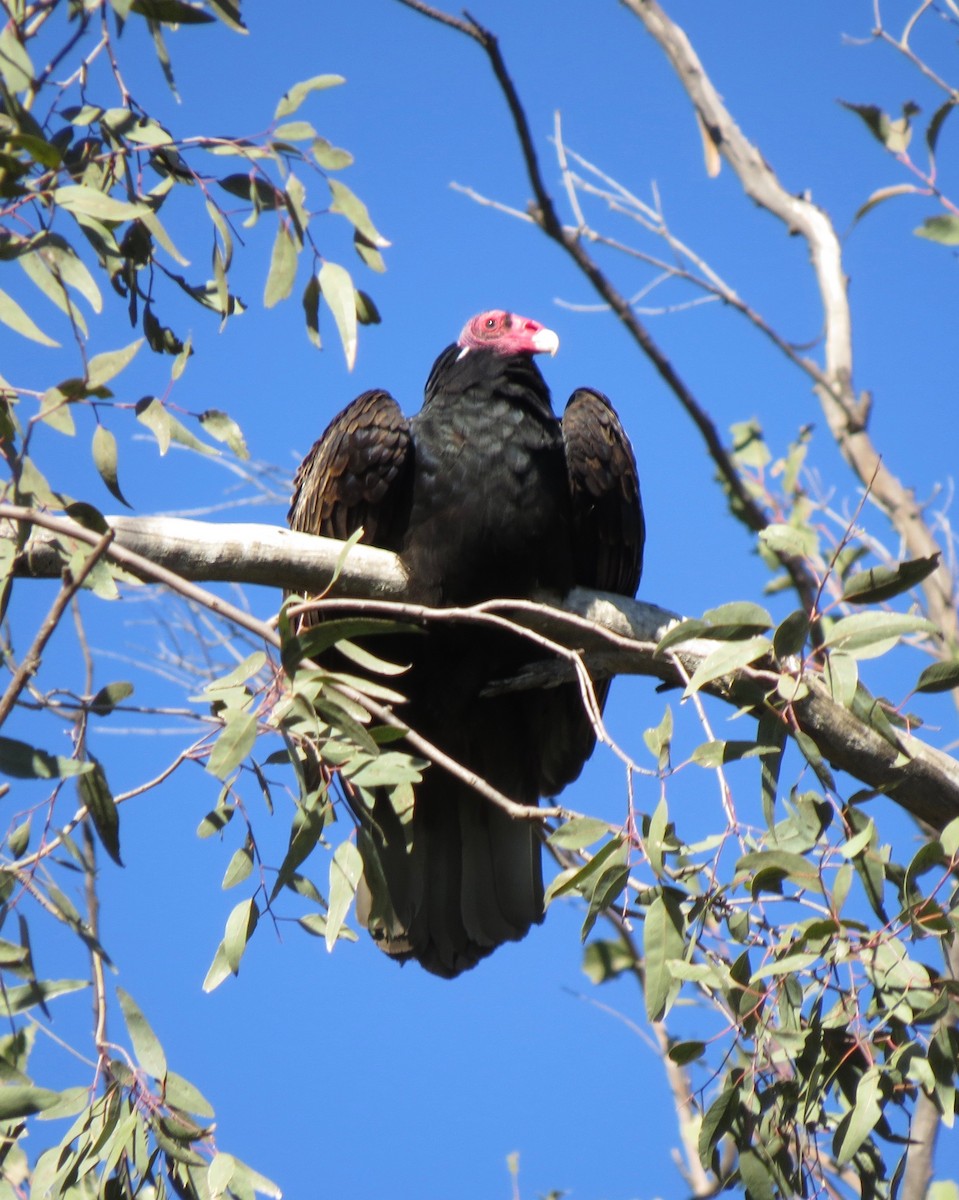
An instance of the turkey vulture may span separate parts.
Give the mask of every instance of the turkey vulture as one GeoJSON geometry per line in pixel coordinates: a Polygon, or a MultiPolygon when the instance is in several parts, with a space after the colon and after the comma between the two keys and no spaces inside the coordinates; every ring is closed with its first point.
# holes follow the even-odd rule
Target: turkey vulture
{"type": "MultiPolygon", "coordinates": [[[[362,541],[400,554],[419,600],[437,606],[461,606],[501,597],[526,597],[544,588],[560,596],[576,585],[633,596],[641,575],[644,525],[633,450],[611,405],[601,393],[584,387],[573,392],[561,422],[553,413],[549,390],[532,356],[559,348],[556,334],[536,322],[498,309],[473,317],[431,368],[420,413],[408,420],[387,391],[366,391],[337,415],[298,469],[288,520],[292,529],[345,540],[362,526],[362,541]]],[[[357,896],[358,915],[382,949],[403,962],[412,957],[438,976],[454,977],[507,940],[519,940],[544,917],[540,835],[534,823],[515,820],[439,767],[431,766],[416,789],[412,819],[403,825],[385,795],[368,811],[355,802],[364,878],[357,896]]],[[[487,684],[511,677],[543,652],[519,636],[475,625],[443,625],[422,636],[398,635],[385,656],[412,664],[399,683],[408,700],[400,715],[411,727],[513,800],[533,806],[577,777],[595,742],[577,685],[485,695],[487,684]]],[[[597,688],[603,702],[609,682],[597,688]]]]}

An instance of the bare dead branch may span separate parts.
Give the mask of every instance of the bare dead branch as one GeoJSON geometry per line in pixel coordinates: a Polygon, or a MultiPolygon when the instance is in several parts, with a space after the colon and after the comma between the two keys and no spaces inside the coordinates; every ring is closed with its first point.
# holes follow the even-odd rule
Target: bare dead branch
{"type": "MultiPolygon", "coordinates": [[[[806,197],[787,192],[757,147],[748,140],[728,112],[683,30],[673,22],[655,0],[623,0],[624,4],[643,23],[673,67],[717,149],[735,173],[748,196],[782,222],[788,233],[799,233],[807,242],[822,304],[825,326],[825,382],[815,387],[830,429],[843,455],[864,487],[871,483],[871,500],[881,508],[913,557],[928,557],[942,550],[913,494],[886,466],[866,430],[853,385],[852,325],[840,241],[826,213],[806,197]]],[[[954,582],[946,565],[942,565],[922,583],[930,617],[942,628],[947,648],[957,635],[957,617],[954,582]]]]}

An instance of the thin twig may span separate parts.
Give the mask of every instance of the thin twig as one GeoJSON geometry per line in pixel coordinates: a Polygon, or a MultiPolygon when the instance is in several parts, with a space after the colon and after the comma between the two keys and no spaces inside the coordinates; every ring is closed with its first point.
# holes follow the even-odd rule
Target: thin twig
{"type": "Polygon", "coordinates": [[[67,569],[64,573],[64,582],[26,655],[15,672],[0,702],[0,727],[5,722],[27,682],[39,668],[43,651],[59,624],[65,610],[73,597],[80,589],[92,570],[107,551],[114,537],[114,532],[109,530],[101,536],[93,535],[93,549],[75,576],[67,569]]]}

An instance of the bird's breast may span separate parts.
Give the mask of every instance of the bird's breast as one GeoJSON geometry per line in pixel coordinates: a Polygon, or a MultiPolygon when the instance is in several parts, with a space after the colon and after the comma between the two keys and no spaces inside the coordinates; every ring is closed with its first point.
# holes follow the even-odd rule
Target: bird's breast
{"type": "Polygon", "coordinates": [[[511,407],[488,402],[481,406],[461,404],[450,412],[421,414],[413,422],[415,465],[411,518],[402,554],[416,582],[440,604],[464,604],[498,596],[523,596],[540,587],[566,591],[572,580],[569,486],[561,430],[555,419],[547,422],[511,407]]]}

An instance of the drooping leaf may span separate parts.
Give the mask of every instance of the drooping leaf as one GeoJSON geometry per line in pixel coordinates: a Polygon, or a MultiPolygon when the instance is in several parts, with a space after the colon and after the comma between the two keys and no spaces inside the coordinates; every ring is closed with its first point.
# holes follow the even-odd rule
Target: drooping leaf
{"type": "Polygon", "coordinates": [[[212,438],[227,445],[237,458],[245,461],[249,459],[249,452],[242,431],[236,421],[227,414],[221,411],[213,409],[208,409],[199,415],[199,420],[204,429],[212,438]]]}
{"type": "Polygon", "coordinates": [[[139,1065],[153,1077],[161,1081],[165,1078],[167,1072],[166,1059],[161,1045],[148,1021],[132,997],[122,987],[116,987],[117,994],[126,1027],[139,1065]]]}
{"type": "Polygon", "coordinates": [[[333,199],[329,210],[345,216],[357,232],[370,244],[380,250],[391,244],[379,232],[373,223],[366,206],[352,190],[336,178],[329,178],[328,183],[333,199]]]}
{"type": "Polygon", "coordinates": [[[338,846],[330,863],[330,878],[329,905],[326,922],[325,941],[327,950],[331,952],[343,925],[363,870],[362,860],[354,842],[346,841],[338,846]]]}
{"type": "Polygon", "coordinates": [[[780,660],[800,653],[805,643],[809,630],[809,622],[807,614],[800,608],[794,611],[782,621],[776,629],[773,638],[773,648],[776,655],[780,660]]]}
{"type": "Polygon", "coordinates": [[[322,349],[322,341],[319,329],[319,311],[320,289],[318,280],[315,274],[311,274],[304,291],[301,301],[306,321],[307,334],[314,346],[318,349],[322,349]]]}
{"type": "Polygon", "coordinates": [[[118,481],[118,452],[116,439],[112,432],[102,425],[98,423],[93,434],[92,451],[94,464],[103,482],[114,498],[127,507],[131,507],[123,494],[118,481]]]}
{"type": "Polygon", "coordinates": [[[882,1115],[880,1100],[880,1071],[877,1065],[865,1072],[858,1082],[854,1106],[839,1124],[832,1144],[838,1166],[849,1162],[874,1128],[882,1115]]]}
{"type": "Polygon", "coordinates": [[[0,289],[0,321],[16,332],[29,339],[49,347],[58,347],[59,343],[44,333],[9,294],[0,289]]]}
{"type": "Polygon", "coordinates": [[[20,39],[17,22],[9,19],[0,33],[0,75],[11,92],[21,92],[29,88],[34,78],[34,69],[29,54],[20,39]]]}
{"type": "Polygon", "coordinates": [[[675,902],[664,893],[655,897],[647,909],[643,930],[643,942],[646,973],[645,980],[645,1004],[648,1018],[653,1021],[660,1021],[667,1012],[672,1000],[679,991],[679,986],[669,970],[670,961],[683,959],[685,944],[681,914],[675,902]]]}
{"type": "Polygon", "coordinates": [[[259,910],[252,897],[238,903],[231,912],[227,920],[223,943],[224,953],[231,972],[237,974],[242,956],[258,922],[259,910]]]}
{"type": "Polygon", "coordinates": [[[242,762],[252,749],[256,739],[257,725],[256,717],[249,712],[228,708],[223,714],[224,726],[213,746],[206,764],[206,771],[220,779],[226,779],[242,762]]]}
{"type": "Polygon", "coordinates": [[[357,348],[357,321],[353,283],[348,271],[340,265],[327,260],[323,264],[317,277],[319,288],[333,315],[339,334],[348,367],[351,371],[355,363],[357,348]]]}
{"type": "Polygon", "coordinates": [[[280,221],[273,246],[270,265],[264,290],[263,303],[266,308],[271,308],[290,295],[295,281],[298,256],[297,246],[286,225],[280,221]]]}
{"type": "Polygon", "coordinates": [[[253,856],[251,850],[245,846],[237,850],[232,857],[228,865],[221,884],[222,890],[227,890],[248,878],[253,869],[253,856]]]}
{"type": "Polygon", "coordinates": [[[78,777],[77,785],[80,801],[88,810],[100,841],[112,860],[119,866],[123,866],[120,854],[119,829],[119,814],[103,768],[99,761],[90,756],[92,769],[78,777]]]}

